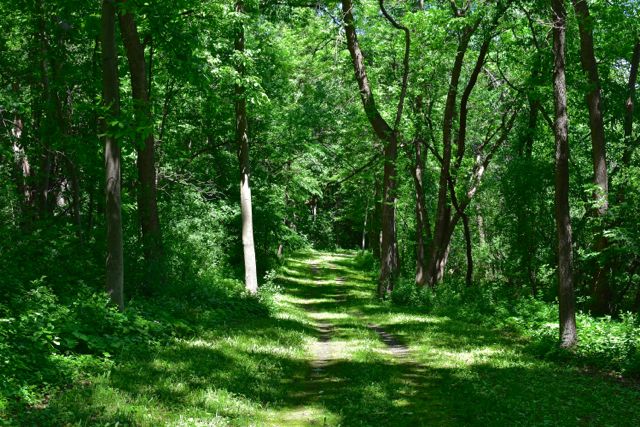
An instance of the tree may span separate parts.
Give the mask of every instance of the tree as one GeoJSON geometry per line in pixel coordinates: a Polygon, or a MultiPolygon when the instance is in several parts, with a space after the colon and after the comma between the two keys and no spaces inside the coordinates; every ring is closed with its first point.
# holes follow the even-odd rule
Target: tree
{"type": "Polygon", "coordinates": [[[567,96],[565,72],[566,20],[566,11],[562,0],[552,0],[553,50],[554,60],[553,83],[554,91],[555,119],[554,132],[556,144],[555,160],[556,164],[555,179],[555,209],[558,245],[558,263],[560,346],[566,348],[572,348],[577,342],[577,336],[575,314],[575,303],[573,277],[572,232],[569,205],[569,154],[568,131],[567,96]]]}
{"type": "Polygon", "coordinates": [[[103,0],[102,7],[102,20],[101,31],[102,53],[103,93],[104,116],[103,123],[105,150],[106,202],[105,207],[107,255],[106,260],[106,289],[113,302],[122,312],[124,308],[123,287],[123,240],[121,206],[121,159],[120,148],[115,133],[115,127],[109,124],[118,120],[119,110],[119,88],[118,59],[116,41],[116,9],[115,0],[103,0]]]}
{"type": "MultiPolygon", "coordinates": [[[[155,145],[147,76],[147,65],[145,59],[144,47],[139,36],[138,30],[133,11],[124,9],[120,11],[119,16],[120,30],[128,62],[131,79],[131,87],[136,121],[135,136],[137,156],[138,181],[139,185],[137,198],[146,268],[145,278],[147,287],[164,281],[163,249],[162,238],[157,202],[157,179],[155,159],[155,145]]],[[[127,4],[121,1],[121,7],[127,4]]]]}
{"type": "Polygon", "coordinates": [[[365,113],[377,137],[384,142],[384,161],[382,224],[381,253],[381,269],[378,284],[378,297],[383,298],[388,292],[392,291],[397,278],[399,265],[396,230],[396,179],[397,171],[396,167],[399,133],[399,129],[406,93],[409,65],[410,32],[407,28],[397,23],[385,10],[383,0],[379,2],[381,11],[394,27],[403,31],[405,35],[405,48],[403,60],[402,88],[398,102],[393,128],[388,123],[379,112],[367,75],[363,55],[359,45],[353,15],[353,5],[351,0],[347,0],[342,3],[342,9],[344,17],[344,27],[347,38],[347,45],[351,56],[356,80],[360,90],[360,96],[365,113]]]}
{"type": "MultiPolygon", "coordinates": [[[[596,189],[593,195],[594,199],[594,213],[597,218],[604,218],[608,210],[608,177],[606,155],[606,142],[601,97],[600,79],[594,50],[593,31],[593,23],[586,0],[572,0],[573,5],[578,21],[580,40],[580,54],[582,67],[587,77],[589,89],[586,95],[586,102],[588,107],[590,124],[592,149],[592,157],[594,176],[594,182],[596,189]]],[[[611,314],[613,294],[608,278],[608,266],[606,262],[598,262],[593,280],[593,293],[592,312],[597,315],[611,314]]],[[[596,238],[595,247],[596,251],[601,252],[608,246],[608,242],[602,231],[604,224],[599,224],[599,234],[596,238]]]]}
{"type": "Polygon", "coordinates": [[[237,71],[239,83],[235,85],[235,98],[236,140],[240,170],[240,192],[242,223],[242,238],[245,274],[245,287],[251,293],[256,293],[258,288],[253,228],[253,222],[251,192],[249,183],[250,175],[249,140],[248,135],[246,97],[243,79],[245,72],[244,60],[245,40],[243,17],[244,11],[244,4],[242,0],[236,0],[235,11],[239,15],[235,31],[234,49],[238,57],[237,71]]]}

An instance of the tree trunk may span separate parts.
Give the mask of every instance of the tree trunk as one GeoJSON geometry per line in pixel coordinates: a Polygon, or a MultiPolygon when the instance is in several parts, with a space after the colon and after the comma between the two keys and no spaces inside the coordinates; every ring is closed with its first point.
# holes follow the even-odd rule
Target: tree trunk
{"type": "Polygon", "coordinates": [[[378,287],[378,297],[383,298],[387,293],[392,291],[397,277],[399,266],[399,255],[397,250],[396,227],[396,172],[397,150],[397,136],[394,132],[384,151],[385,162],[383,184],[384,191],[383,198],[382,221],[381,260],[381,269],[378,287]]]}
{"type": "Polygon", "coordinates": [[[464,59],[471,37],[477,26],[466,28],[460,40],[451,74],[445,107],[443,123],[443,150],[438,190],[438,199],[433,236],[429,249],[429,255],[427,261],[425,283],[433,288],[444,272],[444,266],[449,243],[446,237],[451,216],[451,209],[448,199],[450,169],[451,169],[453,123],[455,112],[458,87],[464,59]]]}
{"type": "MultiPolygon", "coordinates": [[[[24,128],[24,121],[20,115],[16,113],[11,131],[11,135],[13,139],[12,146],[15,167],[14,172],[14,177],[20,199],[20,217],[19,221],[20,227],[26,230],[30,228],[32,222],[33,206],[33,191],[30,183],[32,176],[31,166],[24,149],[21,144],[21,140],[24,128]]],[[[17,92],[17,85],[15,88],[17,92]]]]}
{"type": "Polygon", "coordinates": [[[376,260],[380,260],[381,231],[382,203],[382,187],[379,178],[375,179],[374,207],[371,213],[371,218],[369,222],[369,245],[372,251],[372,255],[376,260]]]}
{"type": "Polygon", "coordinates": [[[465,240],[466,252],[466,256],[467,266],[466,271],[465,282],[467,287],[472,287],[473,271],[472,243],[468,215],[462,213],[463,228],[465,240]]]}
{"type": "Polygon", "coordinates": [[[569,348],[575,346],[577,339],[575,312],[575,304],[573,276],[572,237],[569,203],[569,162],[567,99],[567,92],[565,76],[565,49],[566,11],[562,0],[551,0],[552,6],[554,70],[553,75],[555,110],[555,123],[554,130],[556,145],[555,161],[556,165],[555,180],[555,211],[558,241],[559,316],[560,336],[560,347],[569,348]]]}
{"type": "Polygon", "coordinates": [[[106,189],[106,240],[107,246],[106,269],[106,289],[112,301],[122,312],[124,308],[123,289],[123,239],[121,209],[121,158],[119,145],[108,124],[110,119],[116,118],[119,114],[119,81],[115,26],[116,26],[116,10],[114,0],[103,0],[102,7],[102,22],[101,26],[103,82],[103,102],[108,112],[108,118],[103,121],[103,130],[105,134],[105,167],[106,189]]]}
{"type": "Polygon", "coordinates": [[[426,206],[424,194],[423,178],[424,162],[422,154],[422,141],[417,138],[414,139],[415,161],[413,172],[415,195],[416,237],[416,273],[415,282],[417,286],[423,286],[426,284],[425,261],[425,236],[430,235],[429,224],[426,214],[426,206]]]}
{"type": "Polygon", "coordinates": [[[135,19],[130,11],[119,16],[121,34],[127,56],[131,80],[132,93],[137,128],[144,130],[136,132],[137,164],[139,185],[137,201],[141,227],[146,271],[147,287],[151,284],[161,284],[164,280],[163,249],[157,201],[157,189],[155,161],[155,146],[146,72],[146,66],[143,46],[140,40],[135,19]]]}
{"type": "MultiPolygon", "coordinates": [[[[254,295],[258,289],[256,262],[253,228],[251,191],[249,183],[250,175],[249,143],[247,122],[246,99],[244,81],[235,85],[235,95],[236,139],[240,169],[240,190],[242,225],[242,237],[245,273],[245,288],[254,295]]],[[[240,20],[236,25],[236,30],[234,44],[234,49],[240,56],[244,55],[245,45],[244,25],[240,20]]],[[[238,15],[244,14],[244,4],[242,0],[237,0],[235,6],[235,10],[238,15]]],[[[237,65],[237,71],[240,79],[244,78],[244,66],[241,58],[237,65]]]]}
{"type": "Polygon", "coordinates": [[[622,160],[622,164],[627,167],[630,163],[634,148],[633,135],[633,123],[635,104],[635,98],[636,88],[640,58],[640,40],[638,40],[635,45],[631,61],[631,63],[628,84],[628,96],[625,105],[624,134],[624,151],[622,160]]]}
{"type": "MultiPolygon", "coordinates": [[[[572,0],[578,22],[580,38],[582,68],[588,78],[589,92],[585,95],[589,113],[592,149],[592,158],[594,174],[594,183],[597,188],[593,195],[595,206],[594,213],[596,217],[604,217],[608,209],[608,180],[606,160],[606,149],[604,125],[601,106],[601,91],[596,59],[594,51],[593,30],[593,24],[586,0],[572,0]]],[[[613,294],[608,278],[608,263],[599,261],[595,267],[593,289],[592,313],[596,315],[603,315],[611,313],[613,294]]],[[[595,247],[596,251],[601,252],[607,248],[608,242],[606,238],[602,233],[604,224],[599,224],[600,230],[596,238],[595,247]]]]}
{"type": "Polygon", "coordinates": [[[377,107],[368,79],[364,62],[364,57],[359,46],[353,15],[353,7],[352,0],[343,0],[342,7],[344,18],[344,27],[347,39],[347,43],[354,69],[355,77],[359,87],[361,99],[365,113],[376,135],[384,144],[384,160],[385,158],[383,185],[382,224],[381,267],[378,286],[378,294],[381,298],[393,289],[398,271],[398,261],[395,231],[396,165],[398,136],[396,131],[390,127],[381,115],[377,107]]]}

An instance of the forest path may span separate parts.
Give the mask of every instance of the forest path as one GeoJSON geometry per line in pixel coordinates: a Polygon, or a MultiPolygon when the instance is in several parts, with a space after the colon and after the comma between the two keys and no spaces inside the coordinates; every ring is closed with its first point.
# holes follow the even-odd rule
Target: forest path
{"type": "Polygon", "coordinates": [[[273,413],[269,424],[293,426],[340,425],[387,425],[391,426],[436,425],[453,425],[445,402],[439,399],[443,396],[430,389],[429,371],[415,359],[406,345],[375,322],[375,314],[388,309],[373,297],[372,276],[360,266],[354,253],[324,253],[314,252],[290,258],[282,270],[283,300],[304,310],[316,332],[315,337],[308,343],[309,371],[304,379],[290,389],[297,405],[273,413]]]}
{"type": "Polygon", "coordinates": [[[585,375],[574,369],[540,360],[531,355],[524,341],[495,330],[442,316],[434,316],[425,310],[400,307],[375,299],[375,278],[368,271],[365,259],[352,252],[328,253],[310,252],[293,255],[281,271],[282,302],[302,309],[315,331],[314,337],[307,343],[308,373],[290,384],[288,403],[269,412],[264,424],[282,426],[393,426],[506,425],[639,425],[640,415],[632,410],[640,401],[640,393],[604,379],[585,375]],[[621,424],[610,420],[625,420],[621,424]]]}
{"type": "Polygon", "coordinates": [[[46,408],[31,410],[21,422],[7,425],[70,426],[283,426],[493,426],[640,426],[640,392],[597,376],[583,374],[577,369],[538,359],[523,340],[458,318],[432,314],[424,308],[401,307],[375,298],[375,278],[366,257],[352,252],[328,253],[309,251],[290,255],[275,281],[282,291],[255,299],[240,294],[235,298],[213,293],[209,299],[175,307],[168,320],[185,332],[159,344],[138,343],[124,348],[108,372],[92,376],[50,399],[46,408]]]}

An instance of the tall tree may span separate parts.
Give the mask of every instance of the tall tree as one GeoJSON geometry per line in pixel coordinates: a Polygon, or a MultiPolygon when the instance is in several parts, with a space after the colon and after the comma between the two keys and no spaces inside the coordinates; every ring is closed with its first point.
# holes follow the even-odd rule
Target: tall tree
{"type": "MultiPolygon", "coordinates": [[[[119,19],[120,29],[129,67],[133,102],[137,125],[135,130],[136,138],[137,163],[139,187],[137,197],[137,202],[142,233],[143,247],[145,257],[147,286],[164,280],[163,249],[161,230],[157,202],[157,181],[155,159],[155,145],[152,116],[148,90],[147,71],[144,47],[139,36],[137,25],[132,10],[120,10],[119,19]]],[[[121,1],[121,6],[127,5],[121,1]]]]}
{"type": "Polygon", "coordinates": [[[379,0],[380,9],[386,18],[394,27],[403,31],[405,35],[405,49],[403,61],[403,72],[401,93],[399,98],[393,128],[383,118],[375,102],[374,96],[367,75],[363,55],[359,45],[353,15],[353,4],[351,0],[344,0],[342,6],[344,21],[344,27],[347,38],[347,43],[354,69],[355,77],[359,87],[361,99],[365,113],[377,137],[384,142],[384,161],[382,224],[381,255],[381,269],[378,284],[378,295],[382,298],[393,289],[397,277],[399,264],[396,231],[396,181],[397,171],[396,167],[399,133],[399,129],[406,92],[408,76],[410,37],[409,30],[395,21],[385,10],[383,0],[379,0]]]}
{"type": "Polygon", "coordinates": [[[249,144],[247,118],[246,97],[243,79],[245,75],[244,55],[245,51],[245,36],[243,19],[244,11],[244,4],[242,0],[236,0],[235,9],[238,16],[235,31],[234,48],[238,56],[236,68],[239,76],[235,88],[235,124],[236,140],[240,169],[240,191],[242,226],[242,238],[245,273],[245,287],[251,293],[256,293],[258,288],[256,262],[253,228],[252,207],[251,191],[249,182],[250,174],[249,144]]]}
{"type": "Polygon", "coordinates": [[[120,148],[113,129],[109,124],[112,120],[117,120],[119,113],[119,87],[118,60],[116,42],[116,9],[115,0],[102,0],[102,19],[101,30],[102,52],[103,100],[105,110],[105,117],[103,121],[103,127],[105,147],[105,154],[106,202],[105,206],[107,255],[106,260],[106,289],[112,300],[120,310],[124,310],[123,285],[123,239],[121,209],[121,155],[120,148]]]}
{"type": "MultiPolygon", "coordinates": [[[[595,215],[601,218],[605,216],[608,210],[608,177],[606,157],[606,147],[605,132],[601,101],[601,88],[594,48],[593,31],[593,23],[586,0],[571,0],[577,17],[580,37],[580,54],[582,67],[587,77],[589,89],[586,95],[586,100],[589,113],[592,150],[592,159],[594,175],[594,183],[597,188],[594,193],[595,215]]],[[[593,300],[591,310],[595,315],[602,315],[611,313],[613,300],[613,293],[608,279],[607,264],[599,261],[596,267],[593,282],[593,300]]],[[[601,223],[599,232],[595,244],[595,249],[601,253],[608,245],[608,239],[604,236],[601,223]]]]}
{"type": "Polygon", "coordinates": [[[636,88],[638,76],[638,72],[640,61],[640,39],[638,39],[635,44],[631,60],[628,84],[628,95],[625,104],[624,133],[624,138],[625,144],[622,162],[624,166],[628,166],[631,160],[633,150],[637,144],[633,142],[633,122],[635,107],[636,88]]]}
{"type": "Polygon", "coordinates": [[[554,131],[556,146],[555,161],[556,165],[555,178],[555,210],[558,244],[559,317],[560,335],[560,345],[565,348],[573,347],[577,340],[573,275],[572,235],[569,204],[569,154],[568,131],[567,96],[565,72],[566,20],[566,11],[563,0],[551,0],[552,10],[554,67],[553,76],[555,115],[554,131]]]}

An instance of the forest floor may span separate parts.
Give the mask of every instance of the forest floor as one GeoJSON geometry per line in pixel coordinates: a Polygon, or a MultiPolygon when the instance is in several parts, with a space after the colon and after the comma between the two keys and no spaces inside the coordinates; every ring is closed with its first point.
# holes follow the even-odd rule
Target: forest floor
{"type": "Polygon", "coordinates": [[[270,317],[245,317],[228,323],[220,322],[191,338],[180,338],[149,353],[135,353],[114,366],[110,374],[91,379],[53,398],[39,415],[37,424],[66,425],[170,425],[183,426],[238,425],[308,426],[553,425],[640,426],[640,391],[599,376],[584,374],[577,369],[540,359],[529,353],[523,339],[455,319],[379,302],[374,298],[374,277],[359,267],[354,253],[305,252],[293,256],[284,264],[277,282],[282,288],[270,317]]]}

